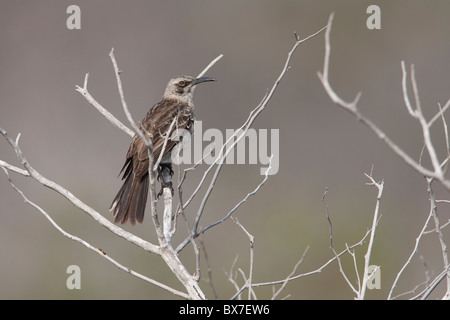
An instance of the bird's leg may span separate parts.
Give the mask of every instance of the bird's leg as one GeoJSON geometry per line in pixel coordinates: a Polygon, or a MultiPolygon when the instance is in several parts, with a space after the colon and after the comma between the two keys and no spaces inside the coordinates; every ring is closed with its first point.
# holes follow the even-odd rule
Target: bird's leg
{"type": "Polygon", "coordinates": [[[160,163],[158,170],[158,178],[161,182],[161,189],[157,196],[158,198],[162,195],[163,191],[164,188],[168,187],[171,191],[173,197],[174,191],[174,190],[172,186],[172,177],[174,173],[171,163],[160,163]]]}

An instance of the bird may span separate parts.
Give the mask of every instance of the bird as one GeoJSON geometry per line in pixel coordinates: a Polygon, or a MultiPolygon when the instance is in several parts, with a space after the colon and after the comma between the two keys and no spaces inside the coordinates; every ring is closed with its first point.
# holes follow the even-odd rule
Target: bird
{"type": "MultiPolygon", "coordinates": [[[[164,92],[162,99],[151,108],[141,122],[140,129],[146,138],[150,138],[153,146],[153,153],[154,165],[162,154],[158,169],[158,180],[161,180],[161,193],[164,187],[169,187],[173,191],[170,179],[166,179],[161,173],[165,172],[173,175],[171,155],[176,145],[181,142],[166,138],[171,136],[176,129],[184,129],[193,134],[195,120],[193,98],[194,89],[198,84],[217,80],[210,77],[177,76],[169,81],[164,92]]],[[[139,135],[135,134],[131,142],[127,153],[125,163],[120,172],[124,181],[113,201],[110,208],[115,218],[114,222],[124,224],[129,221],[131,225],[143,222],[149,186],[149,161],[148,148],[139,135]]]]}

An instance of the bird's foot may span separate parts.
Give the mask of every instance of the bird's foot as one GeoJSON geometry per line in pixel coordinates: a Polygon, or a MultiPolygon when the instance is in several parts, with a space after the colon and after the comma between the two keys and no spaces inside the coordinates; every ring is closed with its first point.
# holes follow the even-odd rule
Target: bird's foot
{"type": "Polygon", "coordinates": [[[170,188],[173,197],[174,193],[174,190],[172,186],[172,182],[171,179],[174,173],[171,163],[161,163],[159,167],[158,174],[158,180],[161,181],[161,189],[157,196],[158,198],[162,195],[164,188],[170,188]]]}
{"type": "Polygon", "coordinates": [[[161,189],[157,195],[158,200],[163,193],[164,188],[170,188],[172,196],[174,195],[174,190],[172,186],[172,182],[171,181],[166,183],[162,182],[161,185],[161,189]]]}

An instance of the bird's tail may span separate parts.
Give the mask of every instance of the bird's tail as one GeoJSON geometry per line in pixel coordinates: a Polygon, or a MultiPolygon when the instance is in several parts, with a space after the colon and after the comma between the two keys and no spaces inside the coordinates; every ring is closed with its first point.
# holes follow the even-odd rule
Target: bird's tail
{"type": "Polygon", "coordinates": [[[144,174],[146,175],[137,178],[133,172],[128,172],[126,179],[113,201],[111,205],[110,209],[115,217],[115,223],[125,223],[129,220],[133,226],[136,222],[142,223],[143,221],[147,198],[149,183],[149,174],[144,174]]]}

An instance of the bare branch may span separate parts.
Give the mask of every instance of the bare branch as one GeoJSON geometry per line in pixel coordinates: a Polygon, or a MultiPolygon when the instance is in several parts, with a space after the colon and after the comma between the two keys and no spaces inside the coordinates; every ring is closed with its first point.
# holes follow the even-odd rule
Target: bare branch
{"type": "MultiPolygon", "coordinates": [[[[439,102],[438,104],[439,110],[438,115],[440,115],[442,121],[444,132],[444,136],[446,144],[447,157],[441,164],[442,169],[443,167],[444,174],[446,174],[448,167],[448,160],[450,160],[450,140],[449,136],[447,123],[444,116],[444,112],[446,108],[445,108],[447,105],[442,108],[439,102]]],[[[429,128],[430,127],[432,125],[428,124],[429,128]]],[[[450,103],[447,104],[450,105],[450,103]]]]}
{"type": "Polygon", "coordinates": [[[415,68],[413,63],[411,66],[411,79],[413,90],[415,101],[416,107],[416,109],[423,117],[422,112],[421,104],[420,102],[418,88],[415,76],[415,68]]]}
{"type": "Polygon", "coordinates": [[[153,171],[155,171],[156,172],[158,168],[163,156],[165,152],[168,141],[171,137],[171,135],[170,137],[173,128],[178,121],[178,116],[176,116],[172,121],[165,135],[164,142],[158,158],[153,167],[153,171]]]}
{"type": "Polygon", "coordinates": [[[384,181],[377,182],[373,179],[372,174],[365,174],[367,178],[371,181],[369,184],[375,186],[378,190],[377,199],[373,219],[371,230],[371,233],[367,250],[363,260],[365,260],[363,274],[363,280],[362,285],[358,294],[357,299],[361,300],[365,298],[365,294],[369,278],[369,273],[370,259],[374,242],[375,234],[377,225],[380,218],[379,211],[381,199],[383,193],[384,185],[384,181]]]}
{"type": "Polygon", "coordinates": [[[431,218],[432,218],[433,214],[432,210],[430,210],[430,212],[419,234],[416,239],[414,248],[413,249],[409,257],[406,262],[397,274],[397,275],[390,290],[387,298],[388,300],[392,299],[392,295],[395,288],[400,278],[407,266],[411,263],[412,259],[415,255],[417,253],[418,247],[418,246],[431,218]]]}
{"type": "MultiPolygon", "coordinates": [[[[437,286],[447,275],[450,271],[450,269],[445,269],[437,276],[436,276],[434,280],[420,293],[411,299],[411,300],[415,300],[420,298],[420,300],[425,300],[434,290],[437,286]]],[[[444,300],[448,300],[448,290],[443,298],[444,300]]]]}
{"type": "Polygon", "coordinates": [[[99,213],[74,196],[71,192],[54,182],[44,177],[30,165],[22,153],[22,151],[12,138],[0,127],[0,132],[11,146],[14,150],[18,158],[28,173],[30,177],[34,179],[43,185],[60,194],[70,202],[93,218],[97,222],[112,232],[149,252],[160,254],[159,247],[134,235],[115,225],[105,218],[99,213]]]}
{"type": "Polygon", "coordinates": [[[22,175],[29,178],[30,174],[29,172],[25,170],[12,165],[2,160],[0,160],[0,167],[4,168],[22,175]]]}
{"type": "MultiPolygon", "coordinates": [[[[200,237],[199,241],[205,260],[207,268],[207,272],[208,276],[206,280],[210,287],[213,294],[213,299],[217,300],[218,296],[213,282],[212,275],[212,271],[211,264],[210,264],[207,252],[206,247],[202,238],[200,237]]],[[[200,277],[200,268],[199,257],[196,257],[197,263],[197,271],[196,271],[199,277],[200,277]]],[[[198,251],[197,249],[196,254],[198,251]]]]}
{"type": "Polygon", "coordinates": [[[89,92],[87,88],[88,78],[89,74],[88,72],[85,76],[84,84],[83,88],[82,88],[78,86],[77,85],[75,90],[83,95],[87,101],[103,115],[106,119],[110,121],[113,125],[121,130],[131,137],[133,137],[134,133],[132,130],[127,127],[120,121],[116,118],[107,110],[95,100],[89,92]]]}
{"type": "MultiPolygon", "coordinates": [[[[368,230],[359,242],[347,247],[346,249],[337,254],[337,257],[335,256],[327,261],[323,265],[316,269],[312,271],[296,275],[285,279],[268,282],[255,283],[251,286],[255,287],[271,285],[283,284],[283,283],[291,281],[305,277],[320,273],[329,265],[340,257],[354,248],[362,245],[369,235],[371,230],[368,230]]],[[[246,284],[238,291],[241,292],[246,289],[246,284]]]]}
{"type": "Polygon", "coordinates": [[[436,201],[432,187],[432,179],[427,179],[428,185],[428,190],[430,197],[431,213],[432,211],[433,218],[435,225],[435,232],[437,233],[441,248],[444,265],[444,270],[447,270],[447,289],[445,295],[446,299],[450,299],[450,267],[449,260],[447,252],[447,248],[445,240],[440,227],[440,222],[438,216],[437,209],[437,205],[436,201]]]}
{"type": "Polygon", "coordinates": [[[248,237],[250,242],[250,261],[249,274],[248,278],[246,282],[249,289],[248,298],[248,300],[251,300],[252,296],[256,299],[256,296],[252,288],[253,271],[254,259],[254,249],[253,251],[254,245],[254,236],[248,232],[244,226],[239,222],[237,218],[232,217],[232,219],[244,232],[248,237]]]}
{"type": "Polygon", "coordinates": [[[440,111],[428,122],[428,126],[431,127],[436,120],[441,116],[444,121],[443,115],[445,112],[450,106],[450,98],[442,108],[441,107],[439,103],[439,107],[440,111]]]}
{"type": "MultiPolygon", "coordinates": [[[[199,223],[209,197],[212,192],[226,158],[235,147],[239,141],[245,137],[249,129],[261,112],[264,110],[271,99],[279,84],[288,70],[292,55],[300,44],[316,36],[328,27],[323,27],[318,31],[311,35],[303,39],[298,40],[298,36],[296,36],[296,41],[292,49],[288,52],[288,56],[280,74],[271,88],[264,96],[261,102],[255,109],[251,111],[247,120],[227,141],[222,147],[217,158],[204,173],[201,183],[199,184],[194,192],[196,194],[205,180],[206,177],[216,163],[217,165],[216,169],[203,198],[200,205],[195,218],[191,234],[198,236],[199,232],[197,231],[199,223]],[[226,152],[224,152],[225,148],[233,138],[237,137],[229,147],[227,147],[226,152]]],[[[177,253],[190,241],[190,237],[187,237],[177,248],[177,253]]],[[[192,197],[186,201],[185,206],[189,204],[192,199],[192,197]]]]}
{"type": "MultiPolygon", "coordinates": [[[[426,120],[423,115],[420,104],[419,96],[415,77],[414,64],[411,67],[411,80],[413,88],[414,95],[416,103],[416,108],[415,117],[421,125],[422,129],[424,142],[426,147],[436,175],[444,179],[442,169],[432,142],[429,129],[430,129],[426,120]]],[[[406,76],[404,68],[404,64],[402,61],[402,68],[404,75],[403,77],[407,77],[406,76]]],[[[406,91],[404,91],[404,96],[408,95],[406,91]]],[[[406,97],[405,97],[405,100],[410,100],[406,97]]]]}
{"type": "MultiPolygon", "coordinates": [[[[338,263],[340,272],[347,283],[347,285],[351,288],[354,293],[358,295],[358,290],[356,289],[348,278],[344,270],[339,256],[334,248],[333,243],[332,223],[329,214],[328,206],[325,200],[325,198],[328,192],[327,188],[322,197],[322,202],[325,208],[326,217],[329,225],[330,235],[330,248],[335,256],[336,259],[338,263]]],[[[348,248],[347,246],[347,251],[350,252],[348,248]]]]}
{"type": "Polygon", "coordinates": [[[236,263],[238,259],[238,255],[237,254],[230,268],[230,270],[228,274],[225,270],[225,273],[227,276],[228,281],[234,286],[237,292],[230,300],[240,299],[241,298],[240,295],[242,292],[246,287],[246,285],[240,289],[239,290],[239,286],[233,276],[233,270],[236,263]]]}
{"type": "Polygon", "coordinates": [[[304,42],[317,35],[321,32],[326,29],[326,26],[315,33],[301,40],[297,40],[290,52],[288,53],[288,57],[282,70],[279,76],[272,87],[264,97],[261,102],[250,114],[247,120],[227,141],[222,148],[215,162],[211,166],[218,163],[215,173],[206,192],[199,209],[197,215],[194,225],[195,230],[196,230],[202,213],[207,200],[213,189],[225,159],[238,143],[241,140],[245,137],[249,129],[260,113],[264,110],[271,99],[279,84],[288,70],[290,61],[293,54],[299,45],[304,42]],[[240,131],[240,133],[237,138],[224,154],[223,152],[225,147],[232,138],[233,140],[240,131]]]}
{"type": "Polygon", "coordinates": [[[95,247],[86,241],[80,238],[69,233],[59,226],[51,217],[48,213],[35,203],[27,198],[23,192],[15,185],[9,175],[8,170],[4,167],[2,167],[12,188],[23,198],[26,204],[28,204],[38,211],[64,236],[70,239],[83,245],[89,249],[93,251],[113,264],[120,269],[136,277],[152,284],[170,292],[171,293],[179,296],[186,299],[190,297],[187,294],[179,291],[151,278],[145,276],[123,265],[116,260],[111,257],[103,250],[95,247]]]}
{"type": "Polygon", "coordinates": [[[325,55],[324,68],[323,72],[318,74],[324,88],[332,101],[355,116],[357,120],[362,123],[378,136],[383,142],[387,144],[390,149],[421,175],[440,181],[444,187],[450,190],[450,181],[445,178],[432,143],[429,132],[429,127],[421,112],[420,103],[418,96],[418,91],[416,82],[413,76],[411,79],[416,100],[416,110],[413,110],[407,93],[406,82],[406,72],[404,62],[402,62],[403,80],[402,82],[404,99],[409,113],[420,122],[426,147],[433,165],[433,171],[425,168],[419,163],[413,159],[387,136],[384,132],[369,119],[362,115],[356,107],[360,97],[359,93],[353,102],[349,103],[340,98],[332,88],[328,78],[329,71],[330,47],[330,36],[333,17],[331,13],[329,20],[327,31],[325,35],[325,55]]]}
{"type": "Polygon", "coordinates": [[[305,249],[301,257],[295,265],[291,272],[286,278],[285,280],[277,291],[274,292],[271,299],[274,300],[276,299],[279,294],[283,291],[289,281],[289,280],[296,272],[298,268],[303,261],[309,249],[309,244],[305,249]]]}
{"type": "Polygon", "coordinates": [[[120,75],[121,71],[122,72],[119,68],[114,55],[114,48],[112,48],[109,55],[111,59],[115,73],[118,88],[119,94],[123,108],[124,111],[129,122],[134,130],[141,138],[144,142],[149,143],[146,138],[141,131],[133,119],[129,110],[125,99],[122,85],[120,75]]]}
{"type": "Polygon", "coordinates": [[[361,95],[359,92],[352,103],[346,102],[340,98],[332,88],[329,82],[329,66],[331,46],[330,43],[330,37],[331,29],[334,13],[332,13],[329,18],[327,28],[325,35],[325,56],[323,72],[322,73],[318,72],[319,79],[320,79],[325,89],[329,95],[333,102],[348,110],[348,111],[355,112],[357,111],[357,107],[356,107],[361,95]]]}
{"type": "Polygon", "coordinates": [[[172,196],[170,188],[164,188],[163,191],[164,204],[163,223],[163,234],[166,241],[169,245],[171,243],[172,233],[172,196]]]}
{"type": "Polygon", "coordinates": [[[177,248],[177,252],[181,251],[192,239],[197,237],[205,232],[209,229],[225,221],[243,204],[252,196],[256,194],[259,190],[265,183],[268,179],[268,174],[271,168],[271,163],[273,155],[272,155],[270,159],[269,165],[266,171],[265,177],[264,178],[260,184],[251,192],[247,194],[245,198],[242,200],[221,219],[205,227],[198,232],[194,233],[194,229],[191,230],[191,235],[187,238],[181,243],[179,245],[177,248]]]}
{"type": "Polygon", "coordinates": [[[412,117],[416,118],[417,116],[416,112],[413,109],[411,103],[409,99],[407,88],[407,74],[404,61],[401,62],[402,74],[402,85],[404,101],[406,106],[409,113],[412,117]]]}

